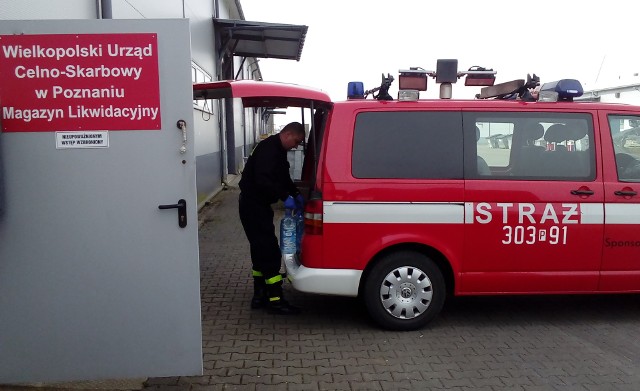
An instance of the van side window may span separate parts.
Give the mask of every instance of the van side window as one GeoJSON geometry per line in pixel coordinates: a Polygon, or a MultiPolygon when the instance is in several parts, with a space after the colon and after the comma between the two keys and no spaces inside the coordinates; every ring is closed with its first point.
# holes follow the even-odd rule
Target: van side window
{"type": "MultiPolygon", "coordinates": [[[[477,174],[481,176],[494,175],[500,176],[508,168],[510,155],[509,153],[512,140],[513,130],[513,123],[507,122],[481,122],[479,121],[475,123],[475,143],[477,166],[477,174]],[[482,164],[482,162],[486,162],[486,167],[482,164]]],[[[473,175],[473,167],[469,172],[473,175]]]]}
{"type": "Polygon", "coordinates": [[[559,113],[538,113],[463,113],[463,120],[465,127],[465,177],[470,179],[590,181],[595,179],[595,152],[591,145],[593,138],[592,118],[589,114],[559,113]],[[490,174],[483,173],[478,160],[483,159],[489,167],[490,174]]]}
{"type": "Polygon", "coordinates": [[[630,116],[610,115],[608,118],[615,154],[618,179],[623,182],[640,182],[640,117],[636,116],[630,116]]]}
{"type": "Polygon", "coordinates": [[[352,175],[357,178],[393,178],[416,179],[463,179],[463,149],[462,122],[460,112],[365,112],[357,115],[354,133],[352,164],[352,175]]]}

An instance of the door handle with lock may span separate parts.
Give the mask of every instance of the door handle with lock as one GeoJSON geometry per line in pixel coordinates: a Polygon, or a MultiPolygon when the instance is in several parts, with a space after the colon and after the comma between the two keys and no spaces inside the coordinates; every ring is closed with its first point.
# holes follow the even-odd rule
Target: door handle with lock
{"type": "Polygon", "coordinates": [[[575,190],[571,190],[571,194],[574,195],[586,196],[593,195],[594,193],[594,191],[587,189],[580,188],[580,189],[575,190]]]}
{"type": "Polygon", "coordinates": [[[620,191],[615,191],[614,194],[618,196],[631,197],[637,195],[637,192],[632,190],[618,190],[620,191]]]}
{"type": "Polygon", "coordinates": [[[179,227],[184,229],[187,225],[186,202],[184,199],[180,199],[177,204],[161,205],[158,206],[158,209],[178,209],[178,213],[179,227]]]}

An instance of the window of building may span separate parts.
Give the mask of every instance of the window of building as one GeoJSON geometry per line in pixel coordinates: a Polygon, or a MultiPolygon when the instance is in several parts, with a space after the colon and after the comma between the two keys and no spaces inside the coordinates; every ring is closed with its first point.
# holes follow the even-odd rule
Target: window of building
{"type": "Polygon", "coordinates": [[[395,178],[418,179],[463,179],[463,146],[461,117],[459,112],[366,112],[357,115],[354,136],[352,162],[352,175],[357,178],[395,178]]]}
{"type": "MultiPolygon", "coordinates": [[[[205,83],[212,82],[212,78],[210,74],[209,74],[194,62],[192,60],[192,83],[205,83]]],[[[210,113],[213,113],[213,100],[193,100],[193,107],[200,110],[210,113]]]]}

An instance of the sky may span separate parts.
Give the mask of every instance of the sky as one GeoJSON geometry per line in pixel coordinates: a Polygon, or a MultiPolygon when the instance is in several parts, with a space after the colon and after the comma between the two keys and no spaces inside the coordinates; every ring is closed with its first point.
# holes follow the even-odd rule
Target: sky
{"type": "MultiPolygon", "coordinates": [[[[318,88],[328,93],[333,100],[345,100],[348,81],[363,81],[366,89],[372,89],[380,84],[382,74],[389,73],[396,79],[390,90],[392,97],[397,95],[398,70],[413,67],[435,70],[437,59],[458,59],[458,70],[465,70],[474,65],[497,70],[496,83],[526,78],[527,74],[537,74],[543,83],[565,78],[579,79],[585,90],[606,86],[640,83],[640,51],[636,43],[640,35],[637,18],[640,13],[640,2],[625,0],[592,1],[560,0],[538,0],[534,1],[500,0],[469,1],[393,0],[241,0],[245,19],[251,21],[307,25],[308,30],[300,61],[275,59],[259,59],[263,80],[285,82],[318,88]]],[[[481,87],[465,87],[461,78],[453,88],[453,98],[473,98],[481,87]]],[[[428,91],[421,94],[421,98],[438,98],[439,88],[434,79],[429,79],[428,91]]]]}

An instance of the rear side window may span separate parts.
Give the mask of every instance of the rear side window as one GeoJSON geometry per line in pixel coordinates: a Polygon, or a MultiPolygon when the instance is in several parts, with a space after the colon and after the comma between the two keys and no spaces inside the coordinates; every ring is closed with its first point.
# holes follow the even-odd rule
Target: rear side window
{"type": "Polygon", "coordinates": [[[640,182],[640,116],[635,116],[609,115],[609,125],[614,146],[615,155],[618,177],[621,182],[640,182]]]}
{"type": "Polygon", "coordinates": [[[461,113],[457,112],[368,112],[357,115],[354,136],[352,163],[352,175],[357,178],[443,179],[463,179],[463,142],[461,113]]]}
{"type": "Polygon", "coordinates": [[[591,181],[595,179],[595,149],[593,145],[593,117],[589,114],[572,113],[528,112],[484,112],[480,113],[466,112],[463,116],[465,125],[467,162],[466,177],[471,179],[530,180],[563,181],[591,181]]]}

